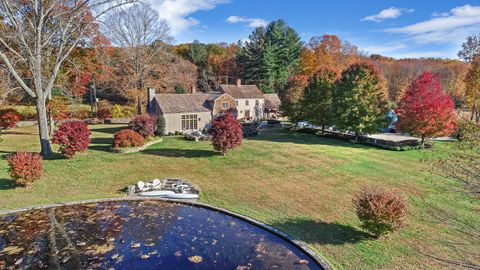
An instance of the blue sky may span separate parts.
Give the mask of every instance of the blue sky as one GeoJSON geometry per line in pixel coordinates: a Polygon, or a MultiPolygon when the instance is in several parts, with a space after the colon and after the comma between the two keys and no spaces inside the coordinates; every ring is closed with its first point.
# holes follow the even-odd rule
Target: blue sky
{"type": "Polygon", "coordinates": [[[313,35],[334,34],[352,43],[368,53],[376,53],[397,58],[412,57],[410,58],[428,57],[455,58],[461,44],[467,35],[480,33],[480,1],[463,1],[447,0],[427,1],[423,0],[385,1],[370,0],[358,1],[284,0],[149,0],[160,15],[169,22],[177,43],[190,42],[196,39],[202,42],[235,42],[240,39],[247,39],[255,26],[263,25],[274,20],[283,19],[300,34],[303,41],[307,42],[313,35]]]}

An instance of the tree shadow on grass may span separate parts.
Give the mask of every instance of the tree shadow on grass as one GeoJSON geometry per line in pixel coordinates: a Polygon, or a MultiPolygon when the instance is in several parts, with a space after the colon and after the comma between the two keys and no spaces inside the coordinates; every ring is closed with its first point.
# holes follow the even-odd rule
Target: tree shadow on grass
{"type": "Polygon", "coordinates": [[[16,184],[15,180],[11,179],[0,179],[0,190],[4,190],[15,189],[16,185],[16,184]]]}
{"type": "Polygon", "coordinates": [[[27,132],[11,131],[4,131],[0,134],[5,135],[33,135],[31,136],[36,135],[35,133],[27,132]]]}
{"type": "Polygon", "coordinates": [[[43,160],[61,160],[68,159],[60,153],[55,152],[51,154],[43,157],[43,160]]]}
{"type": "Polygon", "coordinates": [[[100,133],[111,134],[113,137],[113,134],[121,130],[128,128],[126,124],[125,126],[115,127],[103,128],[99,128],[91,127],[91,131],[93,132],[100,133]]]}
{"type": "Polygon", "coordinates": [[[372,147],[364,145],[352,143],[345,139],[333,138],[310,134],[292,131],[281,129],[274,129],[270,130],[269,129],[262,131],[261,135],[246,138],[244,139],[255,141],[266,141],[284,143],[306,144],[311,145],[323,145],[339,147],[358,148],[362,148],[366,149],[372,147]]]}
{"type": "Polygon", "coordinates": [[[111,149],[111,147],[113,139],[111,138],[92,138],[89,145],[88,149],[97,151],[108,152],[112,152],[111,149]]]}
{"type": "Polygon", "coordinates": [[[187,158],[196,158],[209,157],[216,156],[220,155],[217,152],[209,150],[203,150],[181,149],[175,149],[168,148],[164,149],[147,149],[142,151],[142,153],[147,154],[160,156],[167,157],[173,157],[178,158],[182,157],[187,158]]]}
{"type": "Polygon", "coordinates": [[[331,223],[318,221],[309,219],[297,218],[293,219],[290,219],[271,224],[273,226],[283,231],[288,232],[294,235],[299,239],[309,244],[329,245],[341,245],[349,243],[351,244],[367,240],[375,239],[375,237],[367,233],[350,226],[337,223],[331,223]]]}

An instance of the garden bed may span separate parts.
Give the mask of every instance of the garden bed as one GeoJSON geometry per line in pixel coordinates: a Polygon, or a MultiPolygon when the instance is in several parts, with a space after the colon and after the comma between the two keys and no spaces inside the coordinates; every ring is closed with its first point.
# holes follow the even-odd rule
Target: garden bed
{"type": "Polygon", "coordinates": [[[111,148],[111,151],[117,153],[133,153],[142,151],[151,146],[155,144],[159,143],[163,141],[163,138],[157,138],[159,137],[155,138],[150,141],[146,142],[143,146],[137,147],[119,148],[111,148]]]}

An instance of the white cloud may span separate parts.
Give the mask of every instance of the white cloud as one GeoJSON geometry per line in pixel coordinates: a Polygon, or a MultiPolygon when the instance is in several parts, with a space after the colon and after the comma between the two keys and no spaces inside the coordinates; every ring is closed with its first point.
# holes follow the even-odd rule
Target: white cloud
{"type": "Polygon", "coordinates": [[[266,20],[258,18],[251,18],[235,16],[230,16],[227,18],[227,22],[234,23],[247,23],[248,27],[254,27],[252,28],[265,26],[269,23],[266,20]]]}
{"type": "Polygon", "coordinates": [[[152,7],[159,12],[159,16],[166,19],[169,22],[171,29],[173,35],[176,35],[184,31],[193,26],[200,24],[199,20],[190,15],[201,10],[209,10],[214,9],[217,5],[230,2],[227,0],[150,0],[152,7]]]}
{"type": "Polygon", "coordinates": [[[449,16],[449,12],[435,12],[431,14],[433,15],[431,16],[436,17],[445,17],[449,16]]]}
{"type": "Polygon", "coordinates": [[[451,9],[447,16],[435,17],[425,21],[402,27],[386,29],[385,32],[398,33],[406,34],[407,35],[416,42],[421,44],[436,43],[460,43],[468,35],[480,31],[480,6],[472,6],[467,4],[463,6],[451,9]]]}
{"type": "Polygon", "coordinates": [[[395,51],[406,48],[408,46],[402,43],[397,43],[399,44],[390,44],[374,46],[370,46],[362,48],[362,50],[369,54],[381,54],[395,51]]]}
{"type": "Polygon", "coordinates": [[[406,13],[410,13],[414,11],[414,9],[406,9],[391,7],[381,11],[377,14],[364,17],[361,21],[370,21],[379,22],[383,21],[387,19],[394,19],[399,17],[403,14],[406,13]]]}

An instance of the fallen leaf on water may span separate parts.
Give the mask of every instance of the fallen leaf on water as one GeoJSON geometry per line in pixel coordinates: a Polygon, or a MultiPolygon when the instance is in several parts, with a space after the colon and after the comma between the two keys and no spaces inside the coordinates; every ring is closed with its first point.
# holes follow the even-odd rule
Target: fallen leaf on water
{"type": "Polygon", "coordinates": [[[12,255],[17,254],[23,251],[24,249],[24,248],[17,246],[8,246],[4,248],[3,251],[4,252],[8,255],[12,255]]]}
{"type": "Polygon", "coordinates": [[[191,262],[196,263],[200,263],[204,260],[203,259],[201,256],[196,255],[194,256],[187,257],[189,258],[187,259],[191,262]]]}
{"type": "Polygon", "coordinates": [[[297,262],[300,264],[305,264],[303,265],[310,263],[306,260],[302,259],[297,262]]]}
{"type": "Polygon", "coordinates": [[[180,251],[178,251],[173,254],[178,257],[182,256],[182,252],[180,251]]]}
{"type": "Polygon", "coordinates": [[[15,263],[15,265],[18,265],[22,263],[23,259],[24,258],[22,258],[18,259],[15,263]]]}
{"type": "Polygon", "coordinates": [[[147,259],[151,257],[147,254],[143,254],[145,255],[141,255],[141,259],[147,259]]]}
{"type": "Polygon", "coordinates": [[[134,243],[130,246],[133,248],[137,248],[141,246],[141,244],[139,243],[134,243]]]}

